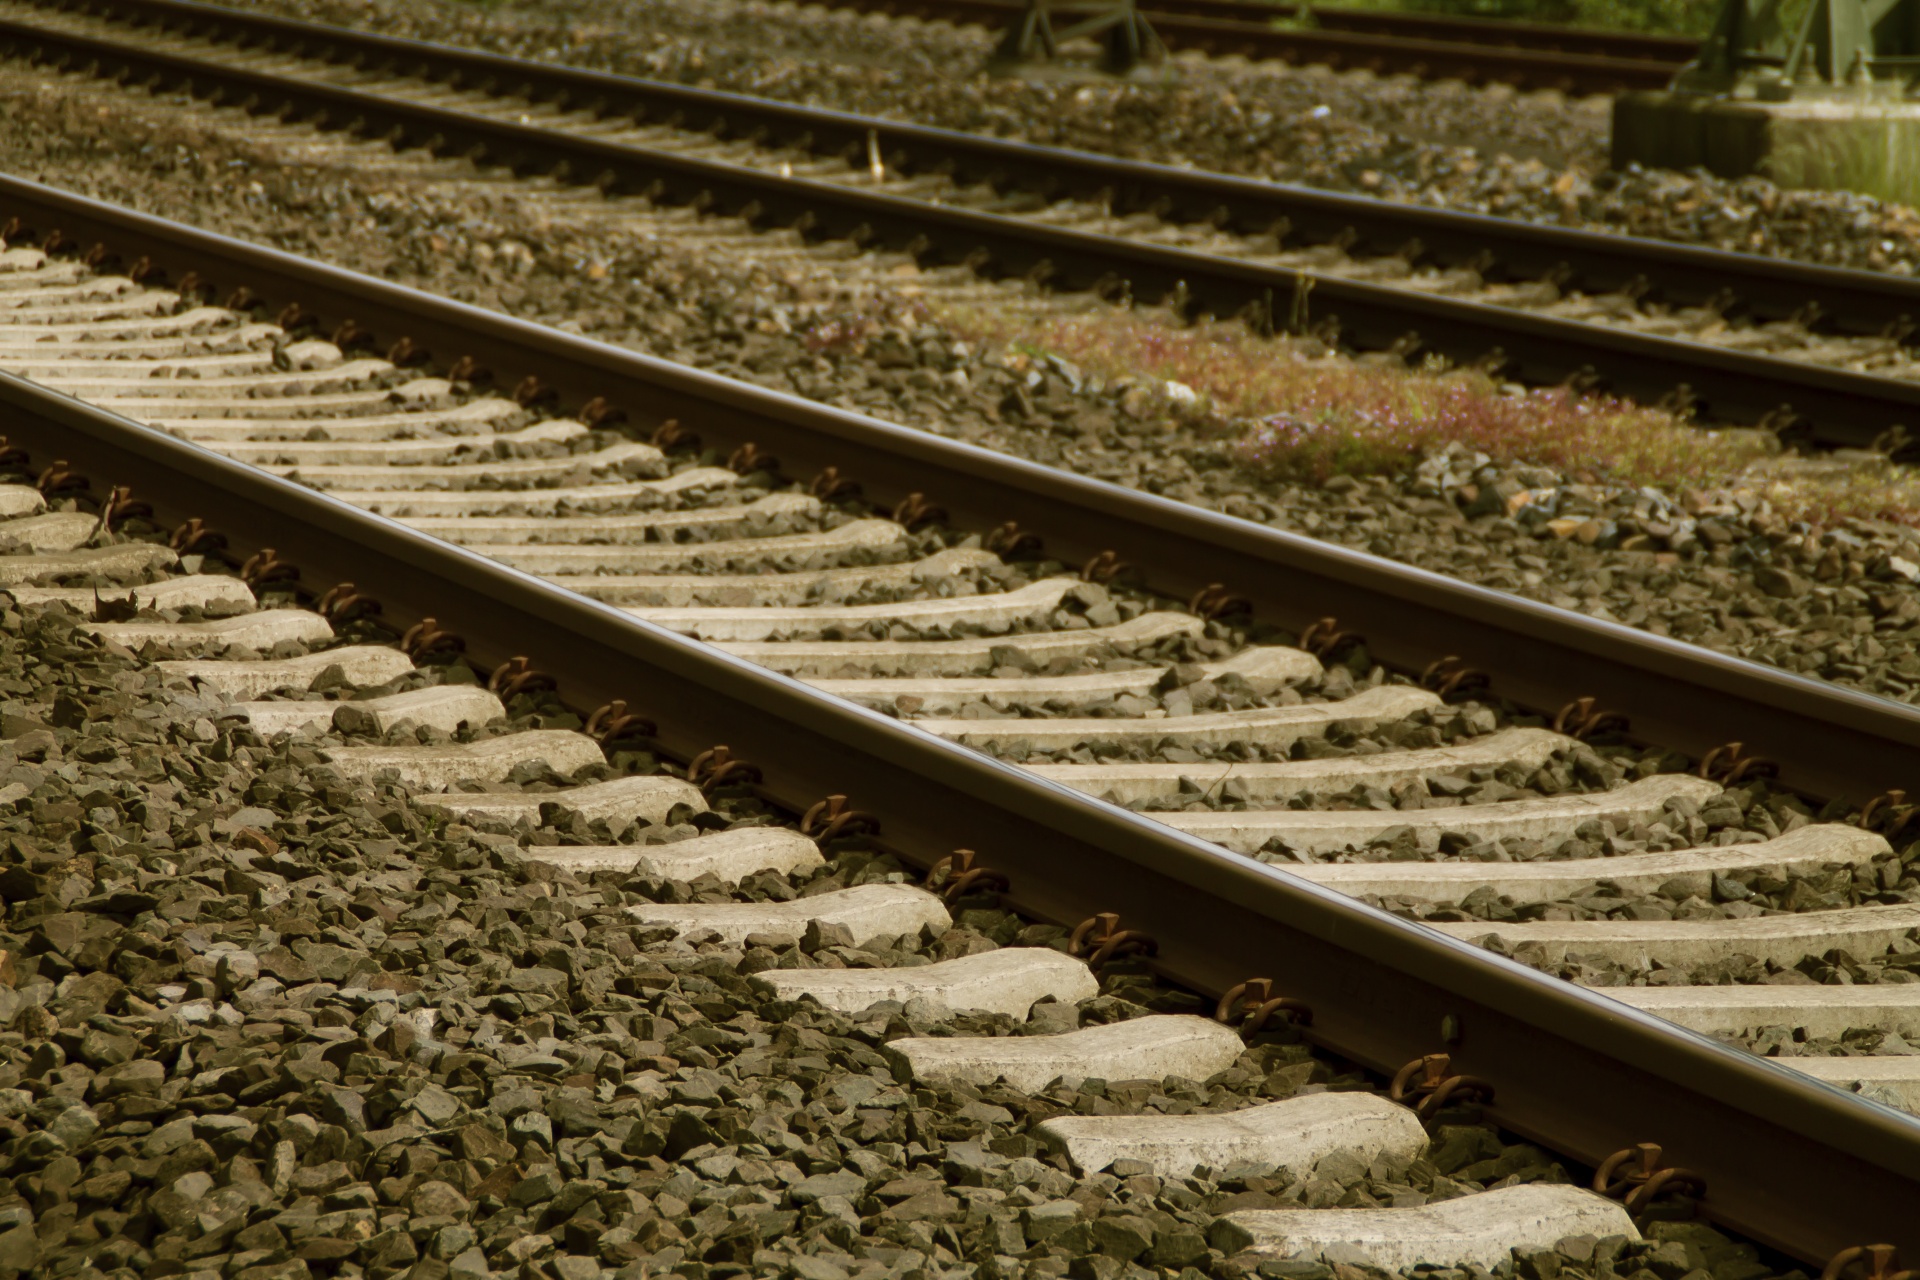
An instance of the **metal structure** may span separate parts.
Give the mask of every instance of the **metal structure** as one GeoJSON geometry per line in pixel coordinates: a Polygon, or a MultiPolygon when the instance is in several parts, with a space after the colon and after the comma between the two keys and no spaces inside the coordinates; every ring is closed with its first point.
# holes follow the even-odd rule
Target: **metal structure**
{"type": "Polygon", "coordinates": [[[1062,42],[1082,37],[1098,37],[1104,46],[1103,68],[1117,74],[1126,74],[1144,61],[1158,60],[1166,51],[1152,27],[1133,0],[1026,0],[1025,8],[1013,22],[994,55],[997,62],[1005,64],[1030,61],[1038,57],[1057,59],[1062,42]],[[1057,13],[1076,19],[1063,28],[1055,30],[1054,18],[1057,13]]]}
{"type": "Polygon", "coordinates": [[[1759,99],[1777,101],[1812,94],[1900,98],[1920,70],[1920,0],[1811,0],[1794,22],[1786,0],[1724,0],[1711,31],[1695,59],[1675,78],[1675,90],[1724,93],[1748,89],[1759,99]]]}

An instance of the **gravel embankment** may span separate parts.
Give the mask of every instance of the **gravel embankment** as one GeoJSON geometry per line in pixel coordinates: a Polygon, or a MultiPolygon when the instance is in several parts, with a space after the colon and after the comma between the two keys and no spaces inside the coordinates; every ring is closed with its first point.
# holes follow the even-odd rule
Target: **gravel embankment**
{"type": "MultiPolygon", "coordinates": [[[[544,1277],[779,1275],[818,1279],[945,1274],[1243,1277],[1253,1272],[1210,1246],[1217,1214],[1250,1207],[1413,1206],[1495,1186],[1566,1177],[1547,1154],[1460,1117],[1416,1159],[1326,1160],[1304,1178],[1243,1168],[1168,1180],[1126,1167],[1084,1176],[1032,1135],[1052,1115],[1195,1114],[1358,1083],[1279,1034],[1209,1080],[1059,1082],[1032,1094],[1008,1087],[901,1085],[883,1044],[903,1034],[1036,1035],[1200,1003],[1116,964],[1099,996],[1028,1021],[887,1005],[857,1017],[764,997],[749,979],[772,968],[907,966],[1011,944],[1058,945],[1063,933],[975,904],[948,931],[854,945],[833,927],[731,947],[636,924],[623,908],[637,903],[778,899],[900,878],[897,865],[845,840],[813,874],[755,876],[738,887],[569,872],[523,858],[526,846],[665,842],[774,819],[749,798],[719,795],[697,825],[611,827],[558,816],[537,831],[442,821],[403,785],[350,783],[320,760],[341,733],[266,742],[208,696],[125,649],[78,631],[74,614],[58,608],[0,611],[4,929],[8,957],[0,1125],[12,1138],[0,1171],[0,1268],[10,1272],[296,1280],[309,1276],[544,1277]]],[[[1755,1252],[1701,1226],[1657,1225],[1643,1244],[1601,1243],[1618,1268],[1760,1276],[1755,1252]]],[[[511,783],[545,794],[657,763],[626,751],[566,778],[526,768],[511,783]]],[[[542,694],[515,699],[499,732],[578,723],[542,694]]],[[[458,662],[357,691],[321,677],[337,697],[477,678],[458,662]]],[[[1539,1275],[1591,1257],[1591,1239],[1525,1265],[1539,1275]]],[[[1308,1263],[1285,1272],[1299,1280],[1330,1280],[1334,1271],[1308,1263]]],[[[390,745],[432,737],[396,728],[390,745]]]]}
{"type": "Polygon", "coordinates": [[[1608,168],[1608,103],[1459,85],[1228,63],[1193,64],[1122,85],[1101,78],[991,79],[978,71],[993,41],[981,30],[873,22],[845,12],[804,11],[790,4],[703,0],[649,6],[642,18],[611,0],[564,6],[519,2],[484,11],[446,0],[420,5],[381,0],[249,0],[250,5],[281,15],[977,132],[1468,211],[1674,240],[1835,265],[1909,272],[1920,263],[1920,218],[1909,208],[1847,193],[1790,191],[1758,179],[1733,181],[1667,172],[1608,168]]]}

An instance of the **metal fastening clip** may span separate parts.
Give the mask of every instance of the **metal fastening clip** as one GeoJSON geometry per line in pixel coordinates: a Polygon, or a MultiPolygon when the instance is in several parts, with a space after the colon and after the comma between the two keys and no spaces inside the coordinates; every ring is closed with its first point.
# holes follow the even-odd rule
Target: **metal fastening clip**
{"type": "Polygon", "coordinates": [[[759,471],[775,472],[779,466],[778,459],[760,448],[756,442],[748,441],[737,448],[726,458],[725,466],[741,475],[747,475],[759,471]]]}
{"type": "Polygon", "coordinates": [[[1240,1019],[1242,1036],[1250,1037],[1262,1030],[1275,1014],[1283,1014],[1289,1022],[1301,1026],[1310,1025],[1313,1019],[1311,1007],[1294,998],[1274,996],[1272,979],[1261,977],[1247,980],[1231,988],[1221,997],[1214,1014],[1216,1021],[1229,1025],[1240,1019]]]}
{"type": "Polygon", "coordinates": [[[847,808],[847,796],[836,794],[828,797],[810,807],[802,817],[800,828],[803,834],[821,843],[860,830],[868,834],[877,834],[880,827],[879,820],[869,813],[847,808]]]}
{"type": "Polygon", "coordinates": [[[1042,540],[1035,534],[1022,530],[1016,522],[1008,521],[993,529],[987,536],[984,543],[986,549],[1007,561],[1037,558],[1042,550],[1042,540]]]}
{"type": "Polygon", "coordinates": [[[1443,700],[1466,690],[1484,690],[1491,682],[1485,673],[1464,663],[1457,655],[1447,655],[1432,663],[1424,670],[1420,679],[1421,685],[1435,691],[1443,700]]]}
{"type": "Polygon", "coordinates": [[[1642,1143],[1614,1153],[1597,1168],[1591,1184],[1595,1192],[1619,1201],[1631,1212],[1638,1211],[1659,1196],[1674,1194],[1686,1194],[1697,1198],[1705,1196],[1706,1184],[1703,1176],[1688,1169],[1661,1167],[1662,1148],[1658,1144],[1642,1143]]]}
{"type": "Polygon", "coordinates": [[[359,593],[353,582],[340,582],[322,594],[315,606],[316,610],[331,622],[339,622],[351,618],[377,615],[383,611],[380,601],[359,593]]]}
{"type": "Polygon", "coordinates": [[[697,434],[686,428],[676,419],[667,419],[658,426],[652,434],[649,442],[655,447],[665,452],[672,451],[679,448],[698,448],[701,439],[697,434]]]}
{"type": "Polygon", "coordinates": [[[494,669],[488,681],[488,688],[506,702],[523,693],[538,691],[552,691],[558,686],[553,677],[531,666],[530,660],[525,655],[516,655],[494,669]]]}
{"type": "Polygon", "coordinates": [[[830,501],[858,497],[861,492],[860,484],[849,477],[843,476],[835,466],[828,466],[821,471],[810,484],[809,489],[813,496],[823,501],[830,501]]]}
{"type": "Polygon", "coordinates": [[[1745,755],[1743,742],[1734,741],[1712,749],[1702,758],[1698,771],[1698,776],[1720,782],[1724,786],[1733,786],[1749,777],[1761,775],[1772,776],[1777,774],[1779,766],[1773,761],[1763,757],[1745,755]]]}
{"type": "Polygon", "coordinates": [[[439,629],[436,619],[430,616],[423,618],[404,632],[399,645],[405,653],[417,661],[428,656],[462,652],[465,648],[464,639],[456,634],[439,629]]]}
{"type": "Polygon", "coordinates": [[[1470,1098],[1484,1103],[1493,1100],[1494,1085],[1476,1077],[1452,1073],[1450,1055],[1432,1054],[1415,1059],[1402,1067],[1391,1082],[1389,1095],[1392,1100],[1410,1106],[1423,1123],[1428,1121],[1449,1102],[1470,1098]]]}
{"type": "Polygon", "coordinates": [[[1337,649],[1349,643],[1364,643],[1364,639],[1358,634],[1341,629],[1335,617],[1324,617],[1309,625],[1300,635],[1299,647],[1323,659],[1337,649]]]}
{"type": "Polygon", "coordinates": [[[1602,729],[1626,730],[1629,722],[1626,717],[1617,713],[1600,709],[1595,698],[1589,696],[1576,699],[1562,707],[1551,722],[1553,730],[1581,740],[1602,729]]]}
{"type": "Polygon", "coordinates": [[[694,757],[688,768],[688,780],[706,792],[731,783],[758,783],[764,779],[760,767],[745,760],[733,757],[728,747],[722,743],[694,757]]]}
{"type": "Polygon", "coordinates": [[[914,492],[907,495],[892,511],[891,518],[909,530],[930,522],[944,522],[948,519],[945,509],[929,502],[922,493],[914,492]]]}
{"type": "Polygon", "coordinates": [[[1090,559],[1082,569],[1080,577],[1085,581],[1105,584],[1131,568],[1130,564],[1120,558],[1117,552],[1109,549],[1100,552],[1090,559]]]}
{"type": "Polygon", "coordinates": [[[926,877],[925,887],[938,892],[944,901],[951,903],[971,893],[1003,893],[1011,886],[1007,875],[978,863],[975,851],[971,849],[957,849],[933,864],[926,877]]]}
{"type": "Polygon", "coordinates": [[[1820,1280],[1840,1280],[1857,1263],[1864,1264],[1859,1274],[1859,1280],[1918,1280],[1920,1273],[1910,1269],[1893,1270],[1898,1257],[1896,1247],[1890,1244],[1873,1244],[1845,1249],[1834,1255],[1822,1271],[1820,1280]]]}
{"type": "Polygon", "coordinates": [[[622,739],[652,737],[658,732],[654,721],[628,712],[628,705],[624,700],[616,699],[599,707],[587,719],[584,730],[590,736],[605,745],[622,739]]]}
{"type": "Polygon", "coordinates": [[[1069,937],[1069,953],[1086,960],[1090,968],[1097,968],[1122,954],[1157,955],[1158,943],[1152,936],[1140,931],[1120,928],[1118,913],[1105,912],[1097,914],[1081,922],[1069,937]]]}
{"type": "Polygon", "coordinates": [[[1247,598],[1231,593],[1221,583],[1212,583],[1195,594],[1189,602],[1189,611],[1207,621],[1213,621],[1230,615],[1243,616],[1252,613],[1252,604],[1247,598]]]}

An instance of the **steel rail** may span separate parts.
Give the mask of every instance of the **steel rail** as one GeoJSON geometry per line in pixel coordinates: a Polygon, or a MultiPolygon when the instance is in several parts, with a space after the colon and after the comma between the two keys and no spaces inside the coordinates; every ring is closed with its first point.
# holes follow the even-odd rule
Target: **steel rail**
{"type": "Polygon", "coordinates": [[[1694,304],[1731,291],[1754,313],[1771,318],[1792,316],[1816,300],[1850,331],[1871,333],[1920,313],[1920,282],[1897,277],[1406,204],[1016,141],[497,54],[230,9],[196,0],[35,0],[53,9],[158,25],[193,34],[427,79],[496,89],[535,101],[594,106],[605,115],[676,121],[685,128],[809,149],[819,154],[864,153],[871,139],[891,167],[904,173],[947,172],[958,178],[1056,194],[1106,197],[1117,213],[1160,210],[1172,221],[1212,221],[1241,233],[1264,233],[1284,219],[1290,237],[1310,242],[1349,239],[1358,250],[1392,253],[1418,241],[1424,259],[1449,264],[1492,258],[1507,277],[1532,278],[1565,269],[1571,287],[1606,291],[1644,280],[1653,297],[1694,304]]]}
{"type": "MultiPolygon", "coordinates": [[[[1550,89],[1573,93],[1609,93],[1624,89],[1666,87],[1677,69],[1669,54],[1656,58],[1462,40],[1444,27],[1425,27],[1422,34],[1366,29],[1365,23],[1322,23],[1313,29],[1202,14],[1150,4],[1141,7],[1157,35],[1170,50],[1330,65],[1338,69],[1512,84],[1525,89],[1550,89]]],[[[824,0],[833,7],[1006,30],[1024,9],[1018,0],[824,0]]]]}
{"type": "Polygon", "coordinates": [[[1150,17],[1164,13],[1246,22],[1270,22],[1276,17],[1310,20],[1317,29],[1425,39],[1528,50],[1542,50],[1680,65],[1698,54],[1698,40],[1685,37],[1442,14],[1333,6],[1275,4],[1260,0],[1151,0],[1144,6],[1150,17]]]}
{"type": "MultiPolygon", "coordinates": [[[[763,767],[767,792],[793,809],[841,792],[881,819],[890,845],[926,862],[964,843],[1012,877],[1014,906],[1041,919],[1068,920],[1107,910],[1158,939],[1163,972],[1205,994],[1265,973],[1313,1007],[1315,1038],[1376,1071],[1446,1047],[1459,1069],[1495,1082],[1498,1122],[1588,1164],[1635,1142],[1654,1141],[1709,1180],[1708,1212],[1727,1227],[1811,1261],[1866,1241],[1920,1249],[1920,1121],[1875,1105],[1047,781],[339,501],[9,376],[0,377],[11,445],[84,471],[99,485],[130,484],[163,524],[199,516],[223,531],[236,555],[273,545],[310,589],[346,579],[386,604],[388,623],[470,624],[469,651],[484,665],[520,653],[557,676],[575,706],[622,698],[657,721],[663,746],[684,756],[720,740],[763,767]]],[[[673,415],[717,440],[769,442],[794,462],[839,464],[878,496],[912,489],[938,498],[962,527],[987,528],[1012,516],[1047,538],[1056,556],[1116,548],[1163,591],[1221,579],[1248,593],[1263,617],[1295,625],[1325,609],[1372,630],[1376,655],[1404,666],[1451,648],[1496,673],[1500,692],[1539,704],[1585,692],[1637,717],[1635,728],[1691,748],[1730,732],[1778,752],[1788,781],[1842,792],[1910,774],[1920,759],[1920,712],[1315,542],[692,370],[281,253],[10,178],[0,180],[0,210],[88,251],[248,289],[261,300],[490,364],[495,377],[535,376],[567,401],[602,395],[644,423],[673,415]]]]}
{"type": "MultiPolygon", "coordinates": [[[[1723,421],[1797,422],[1815,444],[1870,448],[1891,428],[1920,422],[1920,385],[1727,348],[1542,316],[1518,310],[1101,235],[627,145],[335,86],[313,83],[0,19],[0,49],[75,62],[116,77],[142,76],[206,96],[240,96],[254,111],[310,116],[328,124],[447,154],[469,154],[522,171],[559,171],[615,191],[642,191],[659,200],[694,201],[759,222],[804,227],[811,234],[900,246],[934,261],[960,261],[981,254],[1004,274],[1039,273],[1070,288],[1125,286],[1139,297],[1181,296],[1190,310],[1225,315],[1253,312],[1268,318],[1306,312],[1356,346],[1383,348],[1406,342],[1466,363],[1496,357],[1506,375],[1537,385],[1591,377],[1607,389],[1651,402],[1678,395],[1702,414],[1723,421]]],[[[1714,254],[1747,266],[1779,293],[1820,268],[1714,254]]],[[[1912,301],[1915,286],[1892,289],[1866,273],[1834,273],[1861,294],[1912,301]]],[[[1197,174],[1177,190],[1190,202],[1203,201],[1205,192],[1263,185],[1197,174]]],[[[1084,156],[1085,166],[1139,180],[1138,167],[1084,156]]],[[[1703,251],[1656,245],[1661,258],[1699,264],[1703,251]]],[[[1163,189],[1142,184],[1136,200],[1163,189]]]]}

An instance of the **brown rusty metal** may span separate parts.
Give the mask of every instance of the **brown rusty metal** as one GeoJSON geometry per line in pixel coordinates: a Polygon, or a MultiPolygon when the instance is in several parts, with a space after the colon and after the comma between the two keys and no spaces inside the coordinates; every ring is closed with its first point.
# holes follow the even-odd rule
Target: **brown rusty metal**
{"type": "Polygon", "coordinates": [[[1421,685],[1435,692],[1444,700],[1462,692],[1483,690],[1491,684],[1487,674],[1467,664],[1456,655],[1447,655],[1429,664],[1423,671],[1420,678],[1421,685]]]}
{"type": "Polygon", "coordinates": [[[698,434],[686,428],[676,419],[667,419],[658,426],[651,435],[649,442],[664,452],[669,452],[681,448],[696,449],[700,444],[700,438],[698,434]]]}
{"type": "Polygon", "coordinates": [[[1113,581],[1117,576],[1130,570],[1132,566],[1114,551],[1109,549],[1095,554],[1082,568],[1080,576],[1085,581],[1104,584],[1113,581]]]}
{"type": "Polygon", "coordinates": [[[1835,1254],[1823,1268],[1820,1280],[1916,1280],[1920,1272],[1912,1269],[1895,1269],[1899,1253],[1895,1246],[1885,1243],[1850,1247],[1835,1254]]]}
{"type": "Polygon", "coordinates": [[[599,428],[613,425],[626,420],[626,411],[616,406],[604,396],[595,396],[586,402],[575,416],[584,425],[590,428],[599,428]]]}
{"type": "Polygon", "coordinates": [[[224,548],[227,541],[224,535],[207,528],[200,517],[191,517],[175,528],[169,539],[169,546],[179,555],[202,554],[224,548]]]}
{"type": "Polygon", "coordinates": [[[1622,1203],[1629,1212],[1639,1212],[1659,1197],[1684,1194],[1697,1199],[1706,1195],[1705,1178],[1689,1169],[1663,1166],[1661,1146],[1653,1143],[1641,1143],[1614,1153],[1598,1166],[1590,1184],[1594,1191],[1622,1203]]]}
{"type": "Polygon", "coordinates": [[[1858,824],[1862,829],[1874,830],[1874,821],[1883,811],[1897,822],[1901,820],[1899,815],[1912,810],[1913,806],[1905,805],[1907,791],[1899,788],[1892,788],[1871,798],[1862,808],[1858,818],[1858,824]]]}
{"type": "Polygon", "coordinates": [[[553,691],[558,684],[552,676],[534,667],[525,655],[515,655],[495,668],[489,677],[487,687],[505,702],[523,693],[538,691],[553,691]]]}
{"type": "Polygon", "coordinates": [[[944,508],[932,503],[920,492],[912,492],[899,502],[890,513],[893,520],[910,530],[928,523],[947,521],[947,514],[944,508]]]}
{"type": "Polygon", "coordinates": [[[1601,709],[1594,697],[1586,696],[1572,701],[1561,707],[1551,722],[1554,731],[1582,740],[1603,729],[1623,731],[1629,727],[1626,717],[1614,712],[1601,709]]]}
{"type": "Polygon", "coordinates": [[[1008,521],[992,529],[984,539],[984,548],[1008,561],[1037,558],[1042,553],[1043,543],[1041,537],[1022,529],[1015,521],[1008,521]]]}
{"type": "Polygon", "coordinates": [[[924,885],[930,890],[938,891],[943,900],[952,903],[972,893],[1004,893],[1011,887],[1009,877],[978,862],[976,851],[962,847],[939,859],[929,868],[924,885]]]}
{"type": "Polygon", "coordinates": [[[1221,583],[1210,583],[1192,596],[1188,603],[1189,611],[1208,621],[1214,621],[1224,617],[1250,615],[1252,611],[1252,602],[1245,597],[1231,593],[1221,583]]]}
{"type": "Polygon", "coordinates": [[[724,465],[738,474],[747,475],[760,471],[775,472],[779,469],[779,461],[753,441],[747,441],[735,449],[727,458],[724,465]]]}
{"type": "Polygon", "coordinates": [[[490,380],[491,373],[471,355],[463,355],[457,359],[447,372],[448,381],[475,383],[490,380]]]}
{"type": "Polygon", "coordinates": [[[606,745],[625,738],[651,738],[658,732],[657,726],[652,720],[629,711],[627,703],[619,698],[604,704],[591,713],[585,723],[584,732],[606,745]]]}
{"type": "Polygon", "coordinates": [[[342,582],[335,585],[322,594],[315,605],[315,610],[332,622],[337,623],[355,618],[379,615],[384,608],[379,600],[360,594],[353,582],[342,582]]]}
{"type": "Polygon", "coordinates": [[[48,498],[86,492],[92,485],[87,477],[72,469],[66,459],[56,461],[41,472],[36,481],[36,487],[48,498]]]}
{"type": "Polygon", "coordinates": [[[290,333],[300,325],[306,316],[299,303],[289,303],[276,314],[273,323],[282,330],[290,333]]]}
{"type": "Polygon", "coordinates": [[[517,383],[510,394],[510,398],[523,408],[530,408],[540,403],[550,401],[557,398],[557,392],[536,375],[528,374],[517,383]]]}
{"type": "Polygon", "coordinates": [[[30,463],[30,455],[25,451],[11,444],[4,435],[0,435],[0,468],[25,467],[30,463]]]}
{"type": "Polygon", "coordinates": [[[802,817],[800,828],[802,833],[822,844],[839,836],[855,833],[878,834],[880,821],[871,814],[848,807],[848,797],[835,793],[809,807],[802,817]]]}
{"type": "Polygon", "coordinates": [[[1720,782],[1724,786],[1733,786],[1750,777],[1777,775],[1778,763],[1764,757],[1745,755],[1743,742],[1733,741],[1713,748],[1704,755],[1698,768],[1698,776],[1720,782]]]}
{"type": "Polygon", "coordinates": [[[410,336],[403,335],[388,347],[383,358],[396,367],[414,367],[426,363],[431,357],[430,352],[420,345],[410,336]]]}
{"type": "Polygon", "coordinates": [[[1424,1124],[1450,1103],[1470,1099],[1482,1103],[1492,1103],[1495,1093],[1494,1085],[1477,1077],[1452,1073],[1450,1056],[1444,1053],[1426,1055],[1411,1061],[1402,1067],[1390,1083],[1389,1096],[1413,1109],[1424,1124]]]}
{"type": "Polygon", "coordinates": [[[1299,647],[1323,659],[1347,644],[1365,643],[1363,637],[1353,632],[1341,629],[1336,617],[1326,616],[1312,623],[1300,634],[1299,647]]]}
{"type": "Polygon", "coordinates": [[[748,761],[734,757],[728,747],[723,744],[711,748],[694,757],[688,767],[688,780],[705,791],[735,783],[757,783],[764,780],[760,767],[748,761]]]}
{"type": "Polygon", "coordinates": [[[100,509],[100,529],[109,528],[123,520],[133,518],[150,518],[154,512],[151,504],[134,498],[130,486],[114,486],[100,509]]]}
{"type": "Polygon", "coordinates": [[[408,628],[401,636],[400,645],[403,651],[418,662],[423,658],[462,652],[466,647],[465,640],[457,634],[440,629],[436,618],[428,616],[408,628]]]}
{"type": "Polygon", "coordinates": [[[1228,1026],[1240,1022],[1242,1034],[1248,1037],[1258,1034],[1276,1014],[1284,1015],[1287,1021],[1300,1026],[1310,1025],[1313,1017],[1311,1008],[1304,1002],[1293,998],[1274,995],[1272,979],[1263,977],[1246,980],[1228,989],[1217,1002],[1214,1019],[1228,1026]]]}
{"type": "Polygon", "coordinates": [[[279,558],[276,549],[266,546],[243,562],[239,570],[239,577],[251,587],[257,589],[274,584],[298,581],[301,575],[298,567],[279,558]]]}
{"type": "Polygon", "coordinates": [[[859,497],[862,488],[858,482],[841,474],[836,466],[828,466],[819,473],[809,485],[809,493],[823,501],[831,501],[859,497]]]}
{"type": "Polygon", "coordinates": [[[1158,943],[1153,937],[1142,931],[1121,928],[1119,914],[1111,912],[1102,912],[1083,920],[1071,933],[1069,939],[1069,953],[1087,960],[1089,967],[1097,969],[1106,963],[1123,955],[1155,956],[1158,952],[1158,943]]]}
{"type": "Polygon", "coordinates": [[[328,340],[335,345],[344,349],[369,336],[366,330],[354,318],[348,318],[335,326],[328,340]]]}

